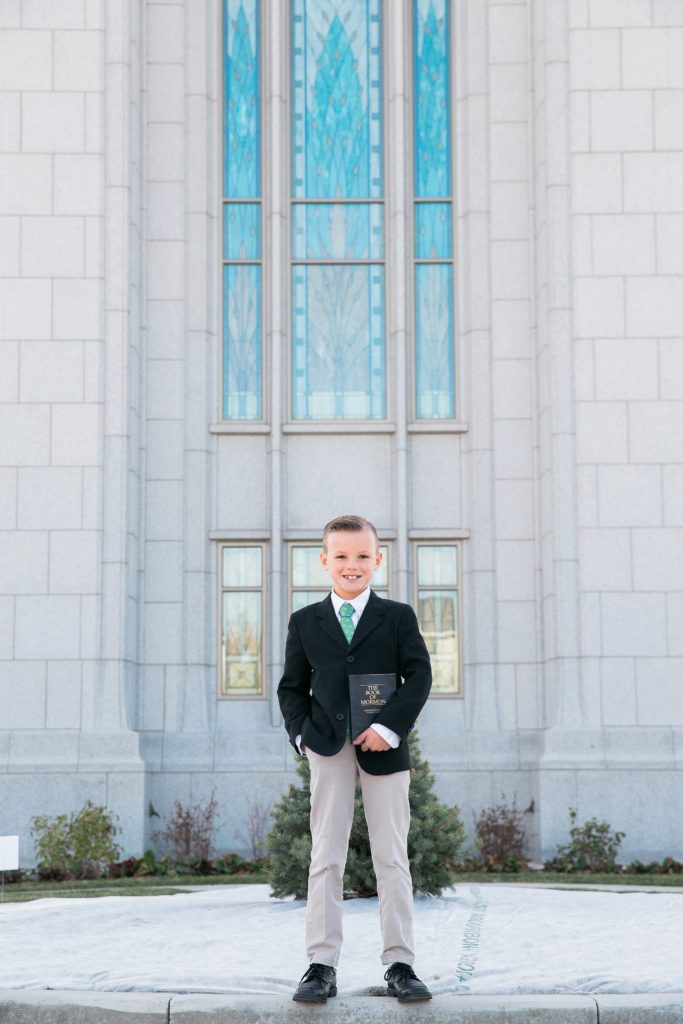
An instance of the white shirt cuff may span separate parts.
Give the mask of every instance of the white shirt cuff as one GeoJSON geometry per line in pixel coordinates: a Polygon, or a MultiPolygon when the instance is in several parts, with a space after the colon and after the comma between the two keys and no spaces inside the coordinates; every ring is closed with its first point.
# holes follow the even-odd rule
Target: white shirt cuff
{"type": "Polygon", "coordinates": [[[305,756],[305,752],[301,749],[300,740],[301,742],[301,735],[303,734],[298,734],[295,740],[296,746],[299,752],[302,756],[305,756]]]}
{"type": "Polygon", "coordinates": [[[390,747],[394,749],[398,748],[400,742],[400,738],[394,731],[383,725],[378,723],[374,723],[370,727],[379,734],[385,741],[389,743],[390,747]]]}

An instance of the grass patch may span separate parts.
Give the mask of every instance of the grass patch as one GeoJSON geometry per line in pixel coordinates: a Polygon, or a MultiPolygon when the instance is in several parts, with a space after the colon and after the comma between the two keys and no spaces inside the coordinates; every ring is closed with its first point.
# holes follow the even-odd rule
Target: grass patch
{"type": "Polygon", "coordinates": [[[33,881],[5,884],[4,891],[4,902],[23,902],[44,898],[67,897],[71,898],[84,897],[117,896],[168,895],[191,891],[189,887],[199,885],[219,885],[265,883],[269,880],[262,874],[230,876],[155,876],[135,878],[78,880],[60,882],[50,881],[41,882],[33,881]]]}
{"type": "Polygon", "coordinates": [[[622,885],[645,886],[667,886],[683,888],[683,875],[667,874],[610,874],[572,873],[537,871],[527,871],[515,873],[466,872],[453,874],[453,886],[463,882],[472,883],[532,883],[540,886],[545,885],[552,886],[560,883],[568,885],[622,885]]]}
{"type": "MultiPolygon", "coordinates": [[[[36,882],[5,883],[3,900],[7,903],[59,897],[80,898],[110,896],[139,896],[170,895],[191,891],[194,885],[268,884],[270,878],[264,873],[247,875],[224,876],[146,876],[134,878],[36,882]]],[[[465,872],[452,874],[452,884],[530,883],[536,886],[574,886],[591,885],[595,886],[614,885],[683,887],[683,875],[597,874],[526,871],[517,873],[465,872]]]]}

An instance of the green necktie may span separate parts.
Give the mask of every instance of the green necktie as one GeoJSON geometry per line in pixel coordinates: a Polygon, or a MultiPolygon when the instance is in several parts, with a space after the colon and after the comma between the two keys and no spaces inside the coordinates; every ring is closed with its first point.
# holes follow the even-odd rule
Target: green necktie
{"type": "Polygon", "coordinates": [[[339,613],[342,630],[348,643],[350,643],[354,633],[354,627],[352,619],[354,612],[354,608],[352,604],[348,603],[344,603],[341,607],[339,613]]]}

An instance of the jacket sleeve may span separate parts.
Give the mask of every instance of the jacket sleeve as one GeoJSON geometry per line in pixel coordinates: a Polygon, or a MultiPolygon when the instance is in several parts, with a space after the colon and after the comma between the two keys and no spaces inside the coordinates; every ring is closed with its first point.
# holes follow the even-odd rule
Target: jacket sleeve
{"type": "Polygon", "coordinates": [[[376,723],[384,725],[399,735],[405,741],[429,695],[432,682],[431,664],[426,645],[420,632],[415,612],[406,604],[397,628],[398,632],[397,636],[399,660],[399,671],[404,681],[394,696],[376,718],[376,723]]]}
{"type": "Polygon", "coordinates": [[[312,669],[304,651],[299,631],[293,614],[289,621],[285,653],[284,671],[279,684],[277,694],[286,729],[294,749],[299,753],[296,743],[296,738],[302,731],[303,723],[311,712],[310,683],[312,669]]]}

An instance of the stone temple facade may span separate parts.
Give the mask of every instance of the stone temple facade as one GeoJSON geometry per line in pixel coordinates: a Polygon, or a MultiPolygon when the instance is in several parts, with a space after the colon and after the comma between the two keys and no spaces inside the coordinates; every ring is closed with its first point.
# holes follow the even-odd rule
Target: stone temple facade
{"type": "Polygon", "coordinates": [[[545,858],[567,839],[570,807],[624,831],[623,858],[682,857],[683,777],[683,5],[671,0],[69,0],[4,0],[0,22],[0,834],[20,834],[22,864],[31,864],[30,816],[75,811],[89,798],[117,812],[125,854],[140,854],[175,802],[220,801],[219,849],[238,850],[249,809],[268,806],[295,776],[275,697],[289,610],[325,592],[314,558],[322,524],[343,511],[364,514],[377,525],[386,554],[379,592],[414,603],[434,656],[437,684],[418,727],[442,797],[460,806],[465,819],[504,796],[527,813],[530,853],[545,858]]]}

